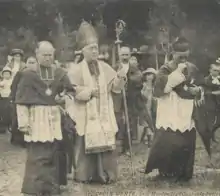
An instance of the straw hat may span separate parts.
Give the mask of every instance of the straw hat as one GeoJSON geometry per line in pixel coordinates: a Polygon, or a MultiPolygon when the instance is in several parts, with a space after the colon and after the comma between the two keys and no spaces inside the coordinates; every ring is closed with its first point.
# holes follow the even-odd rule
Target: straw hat
{"type": "Polygon", "coordinates": [[[15,54],[20,54],[22,57],[24,55],[24,51],[21,49],[12,49],[11,53],[9,54],[12,56],[17,55],[15,54]]]}
{"type": "Polygon", "coordinates": [[[1,72],[1,74],[2,76],[4,72],[9,72],[11,75],[12,71],[11,68],[7,66],[6,67],[5,66],[1,72]]]}
{"type": "Polygon", "coordinates": [[[156,76],[157,72],[154,68],[148,68],[142,72],[143,75],[148,74],[155,74],[156,76]]]}

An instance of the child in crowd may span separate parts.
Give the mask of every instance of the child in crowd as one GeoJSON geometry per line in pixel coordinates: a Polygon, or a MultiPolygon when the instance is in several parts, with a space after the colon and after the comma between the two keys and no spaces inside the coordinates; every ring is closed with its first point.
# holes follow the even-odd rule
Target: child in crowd
{"type": "MultiPolygon", "coordinates": [[[[143,76],[143,87],[141,93],[143,98],[145,102],[145,106],[148,112],[149,113],[153,123],[155,126],[156,114],[156,103],[153,97],[154,83],[156,74],[156,70],[153,68],[149,68],[142,72],[143,76]]],[[[141,115],[140,120],[140,126],[141,124],[144,128],[143,135],[142,133],[141,141],[143,142],[146,135],[147,135],[147,143],[149,148],[151,145],[152,140],[153,132],[149,126],[144,116],[142,117],[141,115]]]]}
{"type": "Polygon", "coordinates": [[[0,132],[3,133],[4,133],[8,130],[9,130],[11,123],[11,115],[10,98],[11,91],[12,77],[12,72],[10,68],[9,67],[5,67],[2,71],[2,76],[3,80],[0,83],[0,132]]]}
{"type": "Polygon", "coordinates": [[[216,143],[215,132],[220,126],[220,61],[218,64],[218,59],[215,64],[212,64],[210,65],[209,74],[205,79],[205,107],[209,131],[212,132],[212,140],[216,143]]]}
{"type": "Polygon", "coordinates": [[[28,57],[26,62],[26,66],[28,69],[37,70],[37,64],[38,66],[37,59],[33,56],[29,56],[31,57],[28,57]]]}

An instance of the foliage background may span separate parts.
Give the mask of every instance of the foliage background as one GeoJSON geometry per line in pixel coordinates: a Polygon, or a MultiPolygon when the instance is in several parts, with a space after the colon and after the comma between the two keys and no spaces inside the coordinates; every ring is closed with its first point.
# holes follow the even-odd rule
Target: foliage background
{"type": "MultiPolygon", "coordinates": [[[[148,55],[144,58],[142,63],[147,64],[146,66],[155,66],[154,49],[156,45],[160,53],[164,53],[164,48],[161,48],[162,44],[167,44],[171,42],[178,36],[182,34],[190,41],[192,48],[192,53],[191,60],[199,66],[202,71],[207,72],[208,65],[216,59],[219,55],[220,39],[219,35],[220,33],[220,6],[217,0],[12,0],[1,0],[0,5],[0,65],[4,65],[9,51],[15,47],[23,48],[27,57],[33,53],[36,42],[42,40],[51,40],[57,49],[57,58],[61,61],[67,61],[73,59],[73,53],[76,48],[75,38],[77,29],[82,19],[92,22],[96,29],[99,35],[101,43],[112,44],[115,38],[114,26],[117,19],[123,19],[127,24],[127,28],[122,37],[123,42],[137,48],[141,45],[148,45],[148,55]]],[[[159,64],[164,63],[164,55],[159,55],[159,64]]]]}

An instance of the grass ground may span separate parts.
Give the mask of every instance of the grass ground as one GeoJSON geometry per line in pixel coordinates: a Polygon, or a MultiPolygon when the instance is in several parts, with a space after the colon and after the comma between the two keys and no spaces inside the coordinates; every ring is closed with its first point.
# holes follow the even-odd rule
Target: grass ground
{"type": "MultiPolygon", "coordinates": [[[[85,185],[73,182],[70,179],[68,187],[63,192],[62,196],[115,196],[138,196],[153,195],[157,196],[161,195],[199,195],[197,196],[206,195],[220,195],[220,143],[213,145],[213,157],[211,161],[209,159],[199,139],[197,139],[197,145],[194,176],[190,183],[184,184],[178,184],[170,182],[156,182],[151,179],[157,174],[156,172],[152,173],[149,177],[139,172],[140,169],[144,168],[146,163],[148,152],[147,146],[142,144],[135,144],[134,149],[133,163],[134,175],[132,175],[130,160],[128,157],[120,156],[118,160],[119,177],[117,183],[110,185],[102,186],[104,185],[85,185]]],[[[22,182],[25,161],[26,157],[25,153],[25,149],[17,148],[9,144],[9,135],[0,135],[0,151],[1,155],[0,160],[0,196],[20,196],[20,190],[22,182]]],[[[220,131],[217,136],[220,141],[220,131]]]]}

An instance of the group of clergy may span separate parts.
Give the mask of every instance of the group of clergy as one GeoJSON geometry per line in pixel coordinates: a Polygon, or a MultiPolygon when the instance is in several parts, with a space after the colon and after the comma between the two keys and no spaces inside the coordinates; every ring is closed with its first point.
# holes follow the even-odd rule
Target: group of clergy
{"type": "MultiPolygon", "coordinates": [[[[74,165],[74,179],[78,182],[85,183],[98,182],[102,184],[114,183],[117,179],[117,165],[116,138],[122,138],[123,144],[123,153],[130,155],[130,140],[128,134],[133,138],[137,138],[138,117],[147,135],[150,151],[145,171],[146,175],[155,169],[159,170],[158,178],[174,179],[178,181],[189,181],[193,175],[195,151],[196,131],[200,134],[207,150],[210,154],[210,147],[211,129],[204,119],[204,101],[206,94],[205,83],[200,75],[196,66],[188,61],[189,51],[189,43],[182,37],[173,44],[173,59],[161,67],[157,72],[152,67],[142,72],[138,67],[137,55],[131,53],[130,49],[124,46],[119,49],[119,61],[114,67],[107,64],[104,60],[100,60],[98,38],[94,29],[89,23],[83,21],[78,31],[77,38],[77,45],[81,52],[77,53],[75,62],[69,63],[67,71],[54,62],[55,49],[49,41],[42,41],[37,44],[35,57],[30,57],[28,66],[13,66],[12,74],[17,70],[11,86],[13,107],[16,117],[17,131],[11,131],[14,137],[22,136],[27,144],[27,158],[22,189],[23,195],[52,196],[61,194],[60,186],[66,184],[65,164],[74,165]],[[125,107],[127,107],[129,120],[129,126],[126,121],[125,107]],[[124,103],[123,90],[126,91],[127,106],[124,103]],[[152,131],[156,131],[152,142],[152,131]],[[66,158],[74,160],[66,163],[66,158]],[[126,130],[130,126],[131,133],[126,130]]],[[[219,69],[217,65],[212,65],[210,70],[219,69]]],[[[22,51],[15,51],[16,55],[23,55],[22,51]]],[[[209,96],[214,96],[212,89],[209,96]]],[[[211,83],[214,76],[210,76],[211,83]]],[[[16,141],[12,136],[12,142],[16,141]]]]}

